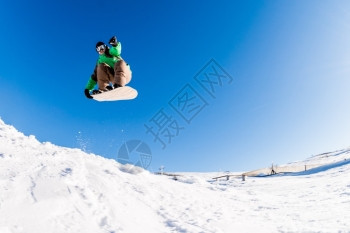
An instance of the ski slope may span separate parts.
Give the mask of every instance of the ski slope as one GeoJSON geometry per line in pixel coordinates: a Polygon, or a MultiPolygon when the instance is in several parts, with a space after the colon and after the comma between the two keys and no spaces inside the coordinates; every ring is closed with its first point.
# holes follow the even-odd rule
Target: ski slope
{"type": "Polygon", "coordinates": [[[305,162],[322,163],[328,162],[335,164],[306,172],[266,177],[249,177],[244,181],[237,179],[213,181],[211,178],[221,173],[181,173],[177,181],[165,176],[155,175],[141,169],[120,164],[113,160],[109,160],[93,154],[87,154],[80,150],[61,147],[37,141],[34,136],[26,136],[0,120],[0,233],[71,233],[115,233],[119,232],[136,233],[199,232],[350,232],[350,165],[347,161],[350,157],[349,149],[342,150],[343,153],[335,152],[312,157],[305,162]]]}

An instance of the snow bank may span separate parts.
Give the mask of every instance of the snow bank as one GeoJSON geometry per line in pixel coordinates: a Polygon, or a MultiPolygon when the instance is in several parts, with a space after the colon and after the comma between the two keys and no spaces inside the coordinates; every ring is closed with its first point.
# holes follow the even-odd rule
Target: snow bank
{"type": "Polygon", "coordinates": [[[50,143],[41,143],[32,136],[26,136],[0,120],[0,233],[42,233],[82,232],[86,233],[139,232],[270,232],[350,232],[350,204],[350,163],[309,174],[294,176],[259,178],[248,178],[244,183],[240,178],[227,181],[208,182],[211,175],[194,173],[182,173],[176,181],[169,177],[151,174],[141,169],[119,164],[113,160],[109,160],[93,154],[87,154],[78,149],[72,149],[56,146],[50,143]]]}

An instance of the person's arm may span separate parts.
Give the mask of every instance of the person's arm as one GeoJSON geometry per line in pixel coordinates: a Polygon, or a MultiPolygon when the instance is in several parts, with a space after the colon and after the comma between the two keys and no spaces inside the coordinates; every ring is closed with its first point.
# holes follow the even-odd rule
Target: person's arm
{"type": "Polygon", "coordinates": [[[94,89],[94,88],[97,83],[91,76],[85,88],[86,89],[90,90],[89,91],[93,89],[94,89]]]}
{"type": "Polygon", "coordinates": [[[121,56],[121,51],[122,49],[121,42],[117,42],[117,45],[116,46],[112,46],[110,50],[110,53],[112,56],[119,57],[121,56]]]}
{"type": "Polygon", "coordinates": [[[91,75],[89,80],[85,88],[84,93],[87,98],[91,99],[93,97],[90,95],[90,91],[94,88],[97,83],[97,78],[96,74],[97,70],[97,66],[96,66],[92,75],[91,75]]]}

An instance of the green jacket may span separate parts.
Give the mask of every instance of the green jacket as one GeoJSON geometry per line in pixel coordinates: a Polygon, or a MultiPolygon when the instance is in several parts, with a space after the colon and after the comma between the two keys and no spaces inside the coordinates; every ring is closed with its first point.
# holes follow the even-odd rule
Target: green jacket
{"type": "Polygon", "coordinates": [[[97,65],[104,63],[108,65],[112,68],[114,68],[115,63],[123,58],[120,57],[121,53],[121,44],[119,41],[117,45],[118,46],[107,49],[105,53],[99,56],[97,63],[97,65]]]}
{"type": "Polygon", "coordinates": [[[120,55],[121,55],[122,46],[120,42],[119,43],[118,41],[117,46],[111,48],[110,51],[109,51],[111,55],[117,57],[118,60],[121,60],[122,59],[120,55]]]}
{"type": "Polygon", "coordinates": [[[122,59],[120,55],[121,55],[121,51],[122,47],[120,42],[118,42],[117,46],[110,48],[112,49],[107,49],[105,53],[100,55],[97,61],[93,74],[91,75],[89,80],[85,88],[89,90],[95,89],[94,88],[97,83],[97,75],[96,70],[98,65],[102,63],[104,63],[111,67],[113,70],[114,68],[115,63],[122,59]]]}

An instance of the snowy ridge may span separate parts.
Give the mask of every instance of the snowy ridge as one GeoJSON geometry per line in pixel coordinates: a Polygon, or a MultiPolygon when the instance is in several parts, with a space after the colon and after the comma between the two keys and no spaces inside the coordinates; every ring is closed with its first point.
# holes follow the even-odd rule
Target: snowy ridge
{"type": "Polygon", "coordinates": [[[312,163],[315,161],[317,161],[319,163],[328,163],[337,162],[341,160],[349,159],[350,157],[350,148],[346,148],[348,149],[339,150],[332,152],[323,153],[318,155],[313,156],[305,161],[307,163],[312,163]]]}
{"type": "MultiPolygon", "coordinates": [[[[0,233],[80,232],[89,233],[144,232],[148,233],[167,232],[316,232],[350,232],[350,179],[350,164],[346,163],[335,167],[326,168],[311,174],[301,174],[294,176],[259,178],[249,178],[244,182],[238,179],[228,181],[208,182],[212,174],[183,173],[176,182],[169,177],[153,175],[146,171],[128,166],[91,154],[87,154],[78,149],[71,149],[37,141],[34,136],[25,136],[14,128],[5,124],[0,118],[0,233]]],[[[313,161],[348,155],[350,150],[328,153],[318,157],[312,157],[313,161]]]]}
{"type": "Polygon", "coordinates": [[[332,168],[350,163],[350,148],[346,149],[340,150],[334,152],[330,152],[324,153],[310,157],[310,158],[303,161],[294,162],[282,165],[278,165],[272,164],[272,166],[243,173],[241,175],[250,176],[267,176],[277,174],[297,173],[300,174],[311,174],[311,173],[323,171],[327,169],[332,168]]]}

